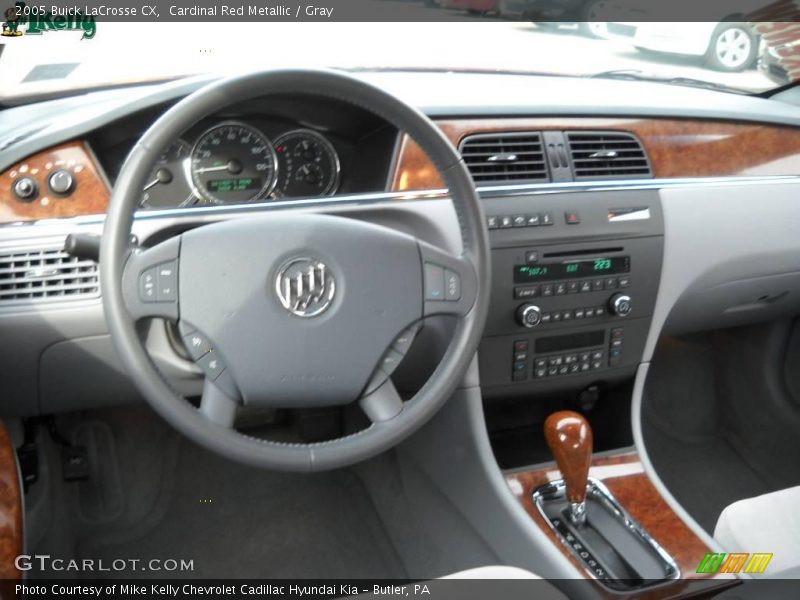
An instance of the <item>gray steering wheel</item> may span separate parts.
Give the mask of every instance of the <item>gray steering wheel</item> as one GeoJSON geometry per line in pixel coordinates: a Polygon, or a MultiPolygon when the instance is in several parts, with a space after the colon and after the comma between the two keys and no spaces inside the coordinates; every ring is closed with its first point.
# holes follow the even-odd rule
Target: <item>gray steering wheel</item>
{"type": "Polygon", "coordinates": [[[326,70],[276,70],[229,78],[201,88],[173,106],[146,131],[127,157],[114,187],[102,238],[100,279],[106,319],[113,341],[137,388],[167,422],[196,442],[233,460],[264,468],[291,471],[317,471],[345,466],[378,454],[403,440],[433,416],[460,383],[475,355],[487,315],[490,288],[489,243],[482,210],[472,179],[451,143],[425,115],[382,90],[350,76],[326,70]],[[145,180],[160,151],[200,119],[240,101],[281,94],[320,95],[357,105],[382,117],[415,140],[434,162],[447,186],[461,226],[463,252],[459,257],[395,229],[340,216],[276,211],[200,226],[149,248],[131,246],[131,228],[145,180]],[[237,431],[233,425],[237,406],[288,408],[344,405],[357,400],[372,424],[357,433],[322,443],[288,444],[256,438],[237,431]],[[188,351],[206,375],[199,410],[172,390],[151,359],[135,328],[137,320],[158,316],[177,322],[188,351]],[[403,402],[389,377],[425,317],[439,314],[455,315],[457,322],[451,343],[433,374],[413,398],[403,402]]]}

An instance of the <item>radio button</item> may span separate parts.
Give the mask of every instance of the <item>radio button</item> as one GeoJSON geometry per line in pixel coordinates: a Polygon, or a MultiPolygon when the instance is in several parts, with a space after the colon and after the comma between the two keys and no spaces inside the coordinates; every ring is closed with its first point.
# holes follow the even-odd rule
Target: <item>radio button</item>
{"type": "Polygon", "coordinates": [[[572,310],[567,310],[562,312],[562,320],[565,321],[572,320],[574,315],[572,310]]]}
{"type": "Polygon", "coordinates": [[[534,372],[534,377],[537,378],[542,378],[547,376],[547,369],[545,368],[536,368],[534,372]]]}
{"type": "Polygon", "coordinates": [[[560,312],[556,311],[552,313],[552,321],[555,322],[560,322],[562,318],[562,314],[560,312]]]}
{"type": "Polygon", "coordinates": [[[595,309],[592,307],[585,309],[585,314],[586,318],[593,318],[595,315],[595,309]]]}
{"type": "Polygon", "coordinates": [[[604,283],[603,280],[596,280],[592,281],[592,287],[593,291],[602,291],[604,287],[604,283]]]}
{"type": "Polygon", "coordinates": [[[543,285],[541,289],[541,294],[543,297],[547,297],[555,295],[554,294],[554,286],[550,284],[546,284],[548,285],[543,285]]]}
{"type": "Polygon", "coordinates": [[[604,315],[606,311],[605,312],[605,307],[599,306],[595,308],[595,315],[596,317],[600,317],[604,315]]]}
{"type": "Polygon", "coordinates": [[[567,287],[566,283],[557,283],[554,288],[555,290],[555,295],[565,295],[567,292],[567,287]]]}
{"type": "Polygon", "coordinates": [[[567,283],[567,292],[570,294],[577,293],[580,291],[579,286],[579,282],[573,281],[567,283]]]}
{"type": "Polygon", "coordinates": [[[526,251],[525,255],[525,259],[526,263],[534,263],[538,262],[538,251],[534,250],[532,251],[526,251]]]}
{"type": "Polygon", "coordinates": [[[543,358],[538,358],[534,360],[534,365],[537,370],[546,368],[548,366],[547,362],[548,363],[547,359],[543,358]]]}
{"type": "Polygon", "coordinates": [[[624,277],[620,277],[618,280],[618,287],[621,288],[626,288],[630,286],[630,278],[626,276],[624,277]]]}
{"type": "Polygon", "coordinates": [[[580,282],[580,292],[583,293],[591,292],[592,290],[592,286],[590,281],[584,281],[580,282]]]}
{"type": "Polygon", "coordinates": [[[575,309],[574,314],[575,319],[583,319],[585,314],[585,313],[584,309],[580,308],[582,309],[575,309]]]}
{"type": "Polygon", "coordinates": [[[544,324],[550,323],[552,321],[552,317],[551,313],[543,313],[541,317],[541,323],[544,324]]]}
{"type": "Polygon", "coordinates": [[[606,290],[615,289],[617,288],[617,279],[613,277],[612,277],[605,279],[604,285],[606,290]]]}
{"type": "Polygon", "coordinates": [[[539,286],[530,286],[528,287],[519,287],[515,288],[514,293],[514,298],[516,299],[533,298],[539,295],[539,286]]]}

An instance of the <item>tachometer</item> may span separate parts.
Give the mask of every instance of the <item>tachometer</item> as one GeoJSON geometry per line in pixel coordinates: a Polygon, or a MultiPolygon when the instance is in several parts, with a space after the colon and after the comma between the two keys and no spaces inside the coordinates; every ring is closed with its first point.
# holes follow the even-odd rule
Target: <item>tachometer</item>
{"type": "Polygon", "coordinates": [[[197,192],[206,200],[213,203],[232,203],[253,201],[267,196],[272,190],[276,182],[277,160],[276,153],[269,139],[256,129],[243,123],[232,121],[216,125],[200,136],[191,152],[191,172],[192,180],[197,192]]]}
{"type": "Polygon", "coordinates": [[[186,170],[186,164],[189,159],[190,147],[185,141],[179,139],[174,142],[163,152],[154,166],[144,186],[141,206],[145,208],[167,208],[190,205],[196,201],[192,191],[186,170]]]}
{"type": "Polygon", "coordinates": [[[332,144],[323,136],[311,130],[301,129],[288,132],[280,136],[274,144],[279,163],[278,183],[275,191],[276,195],[287,197],[312,197],[329,195],[335,193],[339,182],[340,165],[338,156],[332,144]]]}

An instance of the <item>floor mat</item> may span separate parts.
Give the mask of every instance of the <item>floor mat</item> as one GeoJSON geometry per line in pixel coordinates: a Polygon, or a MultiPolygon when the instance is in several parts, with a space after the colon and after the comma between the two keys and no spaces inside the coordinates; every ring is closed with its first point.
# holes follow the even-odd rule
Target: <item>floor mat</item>
{"type": "MultiPolygon", "coordinates": [[[[254,469],[224,460],[187,442],[179,445],[174,477],[162,491],[162,498],[148,515],[133,527],[100,532],[82,541],[77,550],[78,556],[103,559],[107,563],[120,558],[192,560],[192,572],[173,572],[169,576],[244,578],[404,578],[406,573],[361,482],[348,470],[308,475],[283,474],[254,469]]],[[[153,572],[115,572],[119,576],[153,576],[153,572]]]]}
{"type": "Polygon", "coordinates": [[[738,500],[769,492],[771,488],[760,475],[749,466],[732,445],[722,437],[715,437],[699,442],[691,443],[670,437],[645,420],[643,424],[648,454],[663,482],[681,504],[708,533],[712,534],[719,515],[726,506],[738,500]]]}

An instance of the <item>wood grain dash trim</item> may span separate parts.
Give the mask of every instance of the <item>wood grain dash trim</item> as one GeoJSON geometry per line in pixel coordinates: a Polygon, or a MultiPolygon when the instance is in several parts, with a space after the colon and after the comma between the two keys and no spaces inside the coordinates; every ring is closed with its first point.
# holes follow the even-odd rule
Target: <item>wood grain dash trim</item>
{"type": "MultiPolygon", "coordinates": [[[[589,476],[602,481],[620,503],[673,558],[680,568],[681,579],[635,595],[636,599],[659,600],[686,597],[687,593],[694,594],[696,589],[689,590],[689,583],[698,580],[708,580],[708,586],[714,588],[733,585],[737,580],[729,576],[697,574],[696,569],[707,552],[711,551],[706,545],[669,506],[646,474],[637,452],[633,451],[593,458],[589,476]]],[[[531,518],[553,543],[554,547],[566,557],[576,568],[576,577],[590,578],[581,564],[563,545],[539,513],[531,498],[532,492],[540,486],[554,480],[561,479],[561,475],[556,466],[552,465],[533,470],[506,473],[506,480],[512,492],[531,518]]],[[[619,597],[595,583],[599,594],[603,597],[619,597]]]]}
{"type": "MultiPolygon", "coordinates": [[[[14,581],[21,579],[21,573],[15,566],[16,557],[23,553],[22,499],[15,450],[4,424],[0,423],[0,579],[5,587],[14,581]]],[[[9,586],[13,592],[13,582],[9,586]]],[[[15,597],[9,596],[3,593],[3,597],[15,597]]]]}
{"type": "Polygon", "coordinates": [[[106,213],[110,196],[110,191],[91,153],[83,141],[72,141],[48,149],[33,155],[15,164],[0,174],[0,223],[49,219],[106,213]],[[61,197],[49,191],[47,184],[48,177],[58,169],[68,170],[73,176],[75,183],[74,191],[67,196],[61,197]],[[11,187],[19,177],[30,177],[36,182],[39,191],[37,196],[32,202],[22,202],[14,194],[11,187]]]}
{"type": "MultiPolygon", "coordinates": [[[[800,128],[795,127],[741,122],[686,119],[642,119],[572,117],[568,118],[503,118],[440,120],[436,122],[456,148],[463,138],[472,134],[529,131],[561,130],[620,131],[634,134],[641,140],[648,154],[655,178],[681,178],[694,177],[800,175],[800,128]]],[[[426,154],[412,141],[404,135],[401,141],[391,181],[392,191],[404,191],[443,188],[442,181],[426,154]]]]}

